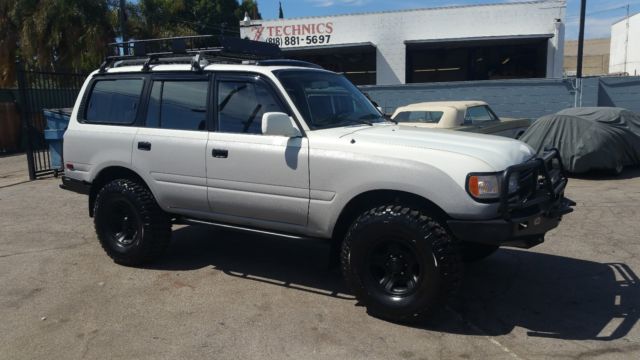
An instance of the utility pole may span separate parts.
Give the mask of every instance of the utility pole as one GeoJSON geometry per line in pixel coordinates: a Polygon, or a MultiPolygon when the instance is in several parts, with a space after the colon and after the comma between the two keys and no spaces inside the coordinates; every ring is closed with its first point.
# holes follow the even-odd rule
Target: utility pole
{"type": "Polygon", "coordinates": [[[578,49],[577,60],[577,78],[582,78],[583,72],[583,64],[584,42],[584,37],[586,10],[586,0],[581,0],[580,18],[579,29],[578,49]]]}
{"type": "MultiPolygon", "coordinates": [[[[120,0],[119,3],[120,10],[119,19],[120,25],[120,29],[122,40],[123,43],[127,41],[126,26],[126,1],[124,0],[120,0]]],[[[124,55],[126,55],[128,49],[124,48],[123,49],[124,55]]]]}
{"type": "Polygon", "coordinates": [[[627,74],[628,53],[629,30],[629,27],[630,7],[628,3],[626,6],[626,23],[625,46],[624,67],[624,73],[627,74]]]}
{"type": "Polygon", "coordinates": [[[581,0],[579,31],[578,47],[577,62],[576,85],[576,90],[575,107],[581,106],[582,90],[583,64],[584,42],[585,19],[586,15],[586,0],[581,0]]]}

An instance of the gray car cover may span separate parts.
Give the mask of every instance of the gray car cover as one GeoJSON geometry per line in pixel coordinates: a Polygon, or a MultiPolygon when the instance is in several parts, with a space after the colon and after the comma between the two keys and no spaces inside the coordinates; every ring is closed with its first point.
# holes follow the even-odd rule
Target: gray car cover
{"type": "Polygon", "coordinates": [[[535,121],[520,139],[528,144],[539,153],[543,152],[545,148],[558,148],[565,167],[570,173],[583,173],[593,170],[614,170],[620,166],[640,165],[640,115],[621,108],[578,108],[566,109],[555,114],[544,116],[535,121]]]}

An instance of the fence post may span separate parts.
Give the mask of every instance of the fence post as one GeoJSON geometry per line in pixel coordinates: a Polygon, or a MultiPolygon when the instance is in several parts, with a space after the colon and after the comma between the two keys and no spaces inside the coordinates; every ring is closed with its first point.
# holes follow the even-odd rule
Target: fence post
{"type": "Polygon", "coordinates": [[[32,141],[32,131],[28,111],[29,106],[28,102],[27,89],[28,85],[26,79],[23,64],[18,60],[16,63],[16,76],[18,84],[19,96],[20,101],[19,106],[22,127],[23,131],[26,135],[26,146],[28,167],[28,171],[30,180],[36,180],[32,141]]]}

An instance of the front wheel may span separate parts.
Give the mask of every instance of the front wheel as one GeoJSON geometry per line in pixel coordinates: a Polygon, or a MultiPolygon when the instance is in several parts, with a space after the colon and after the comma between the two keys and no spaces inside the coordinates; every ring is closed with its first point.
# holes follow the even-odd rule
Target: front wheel
{"type": "Polygon", "coordinates": [[[169,243],[171,235],[171,225],[169,217],[160,209],[149,189],[142,185],[127,179],[117,179],[105,185],[99,192],[96,198],[94,210],[94,222],[97,235],[102,247],[111,258],[117,263],[130,266],[140,265],[151,262],[161,255],[169,243]]]}
{"type": "Polygon", "coordinates": [[[366,306],[371,315],[397,322],[415,322],[424,318],[441,304],[459,285],[461,274],[461,261],[456,246],[441,224],[421,210],[395,205],[388,205],[374,208],[360,215],[349,229],[343,243],[341,255],[341,264],[344,277],[359,301],[366,306]]]}

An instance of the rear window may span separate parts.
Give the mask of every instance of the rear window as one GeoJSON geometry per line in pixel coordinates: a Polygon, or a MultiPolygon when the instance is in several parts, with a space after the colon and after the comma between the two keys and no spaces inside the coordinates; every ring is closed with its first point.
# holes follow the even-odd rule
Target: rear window
{"type": "Polygon", "coordinates": [[[85,121],[95,123],[120,124],[132,124],[135,120],[140,101],[144,80],[142,79],[111,79],[109,80],[99,80],[95,82],[90,95],[85,114],[85,121]]]}
{"type": "Polygon", "coordinates": [[[443,112],[439,111],[405,111],[397,114],[394,120],[398,122],[410,122],[433,123],[438,123],[443,116],[443,112]]]}

